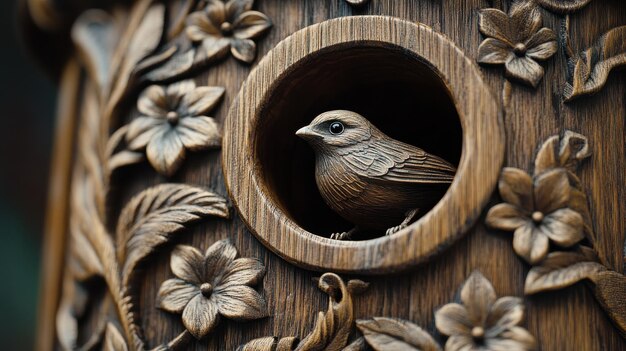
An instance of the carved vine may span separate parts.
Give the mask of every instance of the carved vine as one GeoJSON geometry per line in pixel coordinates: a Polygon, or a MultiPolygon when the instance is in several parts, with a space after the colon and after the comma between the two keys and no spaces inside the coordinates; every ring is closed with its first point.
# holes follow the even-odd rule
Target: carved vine
{"type": "Polygon", "coordinates": [[[368,283],[358,280],[351,280],[346,284],[340,277],[333,273],[325,273],[319,278],[318,287],[329,296],[329,306],[327,312],[319,312],[314,329],[300,341],[294,337],[279,338],[273,337],[267,337],[253,340],[240,347],[238,351],[285,351],[289,350],[306,351],[313,351],[317,350],[334,351],[342,350],[347,345],[349,336],[354,326],[353,296],[362,292],[368,287],[368,283]]]}
{"type": "MultiPolygon", "coordinates": [[[[127,125],[115,129],[127,99],[135,94],[138,87],[154,80],[155,73],[179,58],[175,47],[161,41],[177,36],[177,25],[168,33],[165,24],[167,8],[156,0],[138,0],[133,4],[123,28],[119,19],[102,10],[88,10],[78,18],[72,30],[72,37],[89,75],[82,97],[82,118],[78,133],[78,159],[74,167],[72,183],[69,252],[62,299],[57,314],[57,332],[63,349],[90,349],[100,344],[107,350],[145,350],[141,328],[137,316],[135,284],[139,265],[193,223],[208,217],[229,218],[229,209],[225,198],[209,190],[184,184],[160,184],[141,191],[123,207],[115,228],[107,208],[113,174],[117,169],[142,161],[144,148],[148,159],[157,171],[167,176],[172,175],[179,167],[186,151],[220,147],[221,140],[217,123],[204,114],[215,107],[225,90],[219,87],[198,87],[190,80],[164,86],[151,84],[141,95],[138,102],[140,116],[127,125]],[[83,315],[91,297],[86,283],[95,279],[104,280],[108,294],[102,302],[101,320],[86,344],[78,345],[78,321],[83,315]],[[113,304],[116,314],[110,317],[107,308],[109,301],[113,304]]],[[[184,334],[157,349],[175,348],[186,343],[189,335],[200,337],[205,334],[206,326],[217,320],[217,315],[211,315],[200,327],[197,316],[216,306],[221,316],[236,318],[258,318],[264,314],[264,300],[249,287],[262,277],[264,270],[250,259],[234,259],[231,254],[236,251],[231,244],[220,242],[222,260],[208,252],[204,263],[231,275],[229,279],[223,276],[219,282],[213,279],[213,292],[201,283],[199,287],[203,301],[198,295],[186,303],[182,313],[190,334],[184,334]],[[245,299],[247,308],[237,304],[237,296],[245,299]],[[210,295],[215,303],[206,303],[205,295],[210,295]],[[228,284],[235,284],[237,291],[231,292],[228,284]],[[249,312],[252,304],[258,313],[249,312]]],[[[209,0],[203,10],[210,16],[216,10],[232,21],[232,31],[221,27],[223,39],[227,39],[235,57],[253,60],[251,39],[269,29],[269,23],[264,15],[251,10],[253,0],[232,0],[225,3],[209,0]]],[[[213,35],[214,28],[189,18],[186,32],[196,29],[213,35]]],[[[166,285],[160,300],[162,308],[176,311],[169,302],[166,285]]],[[[175,253],[186,252],[184,257],[197,256],[193,248],[179,247],[175,253]]],[[[210,55],[206,52],[202,62],[196,62],[195,68],[204,67],[210,55]]],[[[187,8],[182,17],[197,18],[201,15],[188,15],[195,5],[187,8]]],[[[181,72],[159,77],[170,81],[181,72]]],[[[199,45],[188,43],[195,53],[199,45]]],[[[213,277],[206,269],[205,281],[213,277]]],[[[202,42],[206,45],[212,41],[208,36],[202,42]]]]}
{"type": "Polygon", "coordinates": [[[590,156],[590,152],[587,137],[567,130],[563,136],[551,136],[541,147],[535,159],[534,171],[532,177],[523,170],[512,168],[504,168],[499,183],[499,191],[504,202],[491,208],[486,216],[486,224],[492,228],[514,232],[513,245],[514,251],[532,266],[526,278],[525,287],[525,294],[530,295],[545,291],[562,289],[583,280],[588,281],[597,299],[622,334],[626,334],[626,277],[609,269],[598,256],[594,246],[596,237],[591,220],[586,193],[580,180],[575,173],[581,162],[590,156]]]}
{"type": "MultiPolygon", "coordinates": [[[[505,349],[520,350],[536,350],[535,338],[525,329],[519,325],[524,318],[524,307],[521,298],[507,296],[497,299],[493,286],[482,274],[476,271],[465,282],[460,294],[461,303],[450,303],[443,306],[435,313],[435,322],[439,333],[448,336],[444,350],[501,350],[505,349]]],[[[356,326],[363,335],[348,345],[348,337],[352,330],[354,319],[351,299],[340,306],[343,313],[338,313],[339,307],[333,307],[334,299],[330,293],[331,305],[326,314],[320,313],[314,331],[299,343],[293,338],[280,339],[273,337],[256,339],[240,347],[238,351],[254,351],[333,350],[356,351],[371,348],[378,351],[411,350],[435,351],[443,349],[427,331],[408,321],[398,319],[382,317],[356,321],[356,326]]],[[[358,287],[360,291],[365,284],[361,282],[349,281],[347,288],[335,274],[326,273],[320,280],[321,288],[325,277],[332,278],[332,283],[343,285],[342,292],[354,292],[350,285],[358,287]]],[[[344,300],[352,296],[343,294],[344,300]]]]}

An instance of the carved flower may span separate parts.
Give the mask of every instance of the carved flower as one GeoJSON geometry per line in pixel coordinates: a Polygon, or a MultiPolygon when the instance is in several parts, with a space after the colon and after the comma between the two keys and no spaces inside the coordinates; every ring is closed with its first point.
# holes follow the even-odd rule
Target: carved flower
{"type": "Polygon", "coordinates": [[[504,64],[507,76],[517,79],[536,88],[544,73],[544,69],[534,60],[545,60],[551,57],[557,50],[556,35],[550,28],[542,27],[542,18],[538,8],[533,1],[516,2],[512,7],[509,15],[499,10],[491,8],[481,10],[479,16],[479,29],[487,38],[480,44],[478,54],[478,62],[488,64],[504,64]]]}
{"type": "Polygon", "coordinates": [[[520,298],[507,296],[496,300],[496,295],[492,285],[480,272],[474,272],[465,283],[461,291],[461,298],[462,304],[450,303],[445,305],[435,313],[436,327],[441,333],[449,336],[444,349],[448,351],[461,350],[534,350],[536,346],[534,337],[525,329],[518,326],[524,316],[524,307],[520,298]]]}
{"type": "Polygon", "coordinates": [[[505,168],[499,182],[499,192],[505,203],[499,204],[491,208],[487,214],[486,223],[490,226],[501,230],[514,231],[513,247],[516,253],[532,264],[538,263],[545,258],[549,249],[549,239],[560,246],[569,247],[583,239],[583,218],[579,213],[568,207],[571,189],[566,171],[562,168],[557,168],[541,173],[533,179],[524,171],[514,168],[505,168]]]}
{"type": "Polygon", "coordinates": [[[256,44],[252,39],[259,37],[271,27],[271,22],[267,16],[257,11],[251,11],[254,0],[231,0],[225,3],[219,0],[210,0],[204,10],[195,12],[189,15],[186,31],[189,38],[195,42],[202,42],[202,45],[212,52],[219,52],[230,46],[231,53],[236,58],[244,62],[251,63],[256,55],[256,44]]]}
{"type": "Polygon", "coordinates": [[[203,115],[213,108],[224,94],[224,87],[197,87],[191,79],[165,87],[157,85],[150,86],[143,92],[138,101],[138,109],[141,115],[130,123],[126,136],[128,147],[133,150],[145,149],[149,161],[158,172],[168,176],[172,175],[179,167],[184,159],[186,150],[197,150],[220,147],[221,139],[218,125],[214,119],[203,115]]]}
{"type": "Polygon", "coordinates": [[[162,309],[174,313],[182,313],[182,321],[188,331],[195,337],[199,339],[210,333],[219,322],[221,316],[235,320],[249,320],[267,317],[266,303],[263,297],[250,286],[256,285],[263,277],[265,273],[265,269],[262,263],[256,259],[244,258],[235,259],[237,255],[236,248],[227,240],[221,240],[209,247],[204,255],[198,250],[190,246],[178,245],[172,253],[170,264],[172,271],[177,278],[167,280],[162,284],[158,293],[158,306],[162,309]]]}

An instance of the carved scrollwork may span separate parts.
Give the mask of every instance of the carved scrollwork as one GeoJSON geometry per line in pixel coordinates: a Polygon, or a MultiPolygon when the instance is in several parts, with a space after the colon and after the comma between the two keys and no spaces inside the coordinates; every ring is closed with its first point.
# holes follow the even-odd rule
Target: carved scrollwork
{"type": "Polygon", "coordinates": [[[342,350],[347,345],[349,336],[354,326],[353,296],[363,292],[369,285],[361,280],[351,280],[346,283],[337,275],[333,273],[325,273],[318,279],[318,287],[329,296],[329,306],[327,312],[319,312],[314,329],[304,338],[299,342],[293,337],[279,339],[274,337],[267,337],[253,340],[240,347],[239,351],[280,351],[284,350],[309,351],[319,350],[334,351],[342,350]]]}
{"type": "Polygon", "coordinates": [[[533,179],[523,170],[507,168],[503,171],[498,190],[504,202],[491,208],[486,216],[486,224],[493,228],[508,231],[515,231],[513,245],[515,252],[532,265],[525,282],[525,294],[530,295],[545,291],[561,289],[583,280],[590,281],[596,297],[622,334],[626,333],[626,312],[623,306],[626,299],[626,277],[607,268],[592,246],[596,237],[590,217],[586,193],[579,178],[575,172],[582,161],[590,156],[588,138],[568,130],[563,137],[552,136],[543,144],[536,156],[533,179]],[[555,244],[550,247],[549,240],[555,244]]]}

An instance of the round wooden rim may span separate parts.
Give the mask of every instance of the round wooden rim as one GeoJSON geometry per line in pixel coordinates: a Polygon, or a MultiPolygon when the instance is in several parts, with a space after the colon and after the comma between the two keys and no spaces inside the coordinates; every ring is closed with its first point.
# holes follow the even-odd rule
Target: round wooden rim
{"type": "Polygon", "coordinates": [[[377,16],[354,16],[326,21],[298,31],[281,42],[265,56],[243,85],[229,112],[224,128],[223,164],[226,183],[231,196],[244,221],[261,242],[289,262],[308,269],[370,274],[397,271],[420,263],[440,252],[459,238],[474,224],[495,187],[504,157],[504,134],[497,102],[483,80],[476,65],[468,58],[449,39],[426,26],[391,17],[377,16]],[[258,114],[275,81],[300,61],[321,50],[340,45],[358,46],[365,42],[397,46],[406,49],[426,62],[438,73],[448,88],[459,115],[463,131],[463,150],[456,178],[445,195],[435,207],[418,221],[395,235],[364,241],[336,241],[306,231],[284,214],[265,190],[254,151],[255,130],[263,118],[258,114]]]}

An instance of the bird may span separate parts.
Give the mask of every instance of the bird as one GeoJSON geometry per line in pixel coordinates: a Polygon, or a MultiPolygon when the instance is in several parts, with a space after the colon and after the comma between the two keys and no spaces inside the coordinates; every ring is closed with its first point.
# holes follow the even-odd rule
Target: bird
{"type": "Polygon", "coordinates": [[[346,232],[334,233],[329,238],[339,240],[351,240],[362,231],[385,231],[386,236],[394,234],[410,225],[416,218],[421,209],[430,209],[441,198],[452,182],[457,170],[451,163],[420,148],[391,138],[382,132],[363,116],[355,112],[344,110],[333,110],[321,114],[314,118],[310,124],[299,129],[295,134],[306,141],[312,148],[315,154],[315,178],[318,189],[326,204],[341,217],[354,224],[354,228],[346,232]]]}

